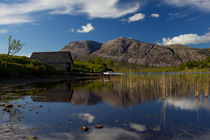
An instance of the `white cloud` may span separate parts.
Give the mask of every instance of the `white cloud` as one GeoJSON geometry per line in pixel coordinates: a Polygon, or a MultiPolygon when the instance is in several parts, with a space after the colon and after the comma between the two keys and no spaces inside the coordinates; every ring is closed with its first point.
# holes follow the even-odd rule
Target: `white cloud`
{"type": "Polygon", "coordinates": [[[13,3],[8,3],[0,2],[0,25],[7,25],[11,24],[24,23],[32,22],[36,19],[32,18],[32,14],[35,14],[39,12],[47,12],[50,14],[62,14],[73,15],[84,14],[91,18],[118,18],[123,16],[129,14],[136,12],[140,7],[140,3],[139,2],[135,2],[119,6],[119,0],[90,0],[92,1],[84,0],[32,0],[29,0],[25,1],[16,1],[13,3]]]}
{"type": "Polygon", "coordinates": [[[188,6],[192,6],[198,8],[198,9],[210,12],[210,0],[163,0],[164,2],[170,5],[178,6],[179,7],[188,6]]]}
{"type": "Polygon", "coordinates": [[[3,34],[8,33],[8,29],[0,29],[0,34],[3,34]]]}
{"type": "Polygon", "coordinates": [[[155,13],[150,15],[155,18],[161,17],[160,16],[160,15],[155,13]]]}
{"type": "Polygon", "coordinates": [[[89,113],[81,113],[77,115],[78,117],[79,118],[84,121],[89,121],[87,122],[92,123],[94,121],[95,117],[89,113]]]}
{"type": "Polygon", "coordinates": [[[163,38],[162,40],[162,44],[164,45],[179,44],[185,45],[190,44],[197,44],[206,43],[210,43],[210,32],[208,33],[207,33],[202,36],[200,36],[196,34],[185,34],[174,37],[170,39],[171,38],[163,38]]]}
{"type": "Polygon", "coordinates": [[[93,30],[94,30],[94,28],[91,23],[87,23],[87,25],[85,26],[81,26],[81,29],[78,29],[77,32],[80,33],[87,33],[93,30]]]}
{"type": "Polygon", "coordinates": [[[183,110],[196,110],[200,108],[208,110],[210,110],[210,105],[209,103],[205,104],[202,102],[197,103],[193,100],[189,99],[167,99],[167,104],[183,110]]]}
{"type": "Polygon", "coordinates": [[[31,55],[31,53],[27,54],[21,54],[21,56],[23,56],[30,57],[31,55]]]}
{"type": "Polygon", "coordinates": [[[141,20],[145,18],[146,17],[145,14],[139,13],[136,14],[128,18],[128,22],[133,22],[141,20]]]}
{"type": "Polygon", "coordinates": [[[143,125],[135,123],[131,123],[129,124],[130,128],[131,128],[139,132],[141,132],[146,131],[146,127],[143,125]]]}
{"type": "Polygon", "coordinates": [[[138,133],[130,131],[125,129],[114,127],[115,128],[107,127],[106,128],[100,129],[94,129],[92,130],[88,133],[83,133],[80,131],[71,131],[71,133],[46,133],[40,136],[39,135],[37,136],[41,139],[48,140],[61,140],[59,139],[66,140],[77,140],[79,139],[84,140],[82,139],[89,140],[116,140],[120,139],[133,140],[141,140],[143,139],[138,133]]]}

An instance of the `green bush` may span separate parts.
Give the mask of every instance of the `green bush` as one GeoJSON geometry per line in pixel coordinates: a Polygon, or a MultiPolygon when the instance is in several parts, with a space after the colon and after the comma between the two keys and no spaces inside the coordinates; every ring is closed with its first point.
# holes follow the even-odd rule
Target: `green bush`
{"type": "Polygon", "coordinates": [[[210,67],[210,56],[208,56],[205,60],[201,61],[189,61],[182,64],[177,67],[181,70],[188,69],[208,69],[209,71],[210,67]]]}

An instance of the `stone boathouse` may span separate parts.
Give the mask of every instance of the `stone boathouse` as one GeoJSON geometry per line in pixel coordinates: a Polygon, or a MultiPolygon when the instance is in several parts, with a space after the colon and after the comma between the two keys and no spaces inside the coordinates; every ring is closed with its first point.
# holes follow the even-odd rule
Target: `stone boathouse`
{"type": "Polygon", "coordinates": [[[33,54],[32,52],[31,59],[44,63],[53,67],[57,69],[58,70],[64,71],[67,72],[72,72],[72,68],[73,62],[71,55],[71,53],[69,52],[34,52],[33,54]]]}

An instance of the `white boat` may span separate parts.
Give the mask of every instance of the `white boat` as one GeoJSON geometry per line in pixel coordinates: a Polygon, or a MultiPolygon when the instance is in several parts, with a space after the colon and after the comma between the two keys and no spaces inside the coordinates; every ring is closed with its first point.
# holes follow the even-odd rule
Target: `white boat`
{"type": "Polygon", "coordinates": [[[124,73],[122,73],[107,71],[109,72],[103,72],[104,75],[124,75],[124,73]]]}

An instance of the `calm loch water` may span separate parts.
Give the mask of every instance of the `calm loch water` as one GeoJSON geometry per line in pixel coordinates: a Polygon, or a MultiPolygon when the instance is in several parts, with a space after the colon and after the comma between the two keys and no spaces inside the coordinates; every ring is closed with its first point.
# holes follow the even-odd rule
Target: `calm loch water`
{"type": "Polygon", "coordinates": [[[8,89],[1,89],[0,94],[0,104],[12,104],[13,106],[7,110],[1,110],[5,107],[0,107],[0,140],[9,139],[29,139],[52,140],[127,140],[189,140],[193,139],[206,140],[210,140],[210,97],[208,97],[210,85],[210,74],[184,74],[168,75],[151,75],[137,76],[133,75],[126,77],[117,77],[109,79],[105,79],[85,81],[66,81],[51,83],[41,83],[8,89]],[[81,130],[81,126],[86,126],[90,129],[86,131],[81,130]],[[104,127],[100,129],[95,128],[96,125],[101,125],[104,127]]]}

